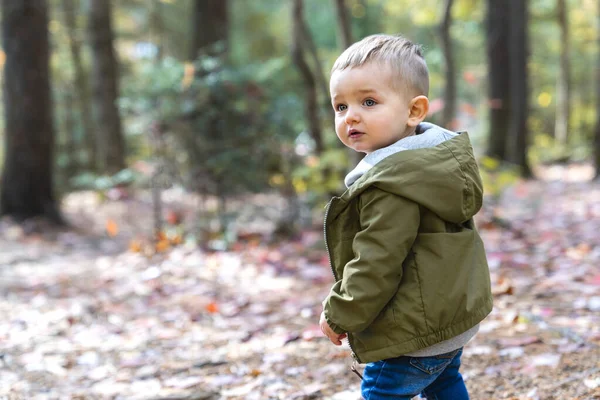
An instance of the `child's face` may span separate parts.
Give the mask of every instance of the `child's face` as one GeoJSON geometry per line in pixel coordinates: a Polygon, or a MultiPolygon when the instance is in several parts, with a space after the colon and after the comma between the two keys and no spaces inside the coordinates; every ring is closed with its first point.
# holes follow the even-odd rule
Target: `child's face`
{"type": "Polygon", "coordinates": [[[358,152],[369,153],[392,144],[401,139],[413,133],[415,127],[409,125],[411,98],[394,89],[392,85],[392,75],[389,67],[375,63],[368,63],[362,66],[334,72],[331,77],[330,88],[332,103],[335,113],[335,121],[336,133],[342,143],[358,152]]]}

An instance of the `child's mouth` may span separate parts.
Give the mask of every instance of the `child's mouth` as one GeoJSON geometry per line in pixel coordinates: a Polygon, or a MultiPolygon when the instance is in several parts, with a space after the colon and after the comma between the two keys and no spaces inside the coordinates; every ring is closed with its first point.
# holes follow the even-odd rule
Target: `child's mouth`
{"type": "Polygon", "coordinates": [[[353,130],[349,132],[349,138],[354,139],[355,139],[363,135],[365,133],[358,131],[353,130]]]}

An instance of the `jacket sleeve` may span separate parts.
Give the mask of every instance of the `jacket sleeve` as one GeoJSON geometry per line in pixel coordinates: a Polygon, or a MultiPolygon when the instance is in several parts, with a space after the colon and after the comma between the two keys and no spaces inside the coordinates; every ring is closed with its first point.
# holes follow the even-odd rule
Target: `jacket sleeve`
{"type": "Polygon", "coordinates": [[[345,265],[342,279],[335,283],[324,303],[325,318],[334,332],[338,333],[362,331],[368,327],[391,299],[398,289],[403,274],[402,265],[417,235],[420,219],[419,208],[417,204],[405,198],[374,188],[369,188],[360,195],[359,203],[360,213],[360,231],[355,235],[352,245],[354,258],[345,265]]]}

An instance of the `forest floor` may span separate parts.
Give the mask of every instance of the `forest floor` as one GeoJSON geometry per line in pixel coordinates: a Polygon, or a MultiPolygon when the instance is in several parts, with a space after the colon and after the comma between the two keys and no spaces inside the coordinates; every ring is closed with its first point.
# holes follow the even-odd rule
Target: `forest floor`
{"type": "MultiPolygon", "coordinates": [[[[5,219],[0,221],[0,399],[286,399],[359,400],[360,379],[350,371],[349,347],[334,347],[322,335],[317,325],[322,301],[333,282],[319,229],[304,232],[299,240],[268,244],[249,234],[225,251],[202,251],[187,242],[173,247],[166,241],[157,250],[135,236],[152,227],[150,203],[142,197],[100,202],[94,193],[74,193],[63,200],[63,212],[74,228],[60,231],[43,229],[37,222],[20,227],[5,219]]],[[[465,347],[462,370],[472,399],[600,399],[600,184],[578,179],[565,171],[552,171],[571,180],[521,182],[506,191],[493,210],[489,200],[477,219],[487,250],[495,299],[495,310],[481,325],[480,333],[465,347]]],[[[277,208],[267,196],[257,196],[255,206],[266,214],[277,208]]],[[[170,204],[185,204],[173,195],[170,204]]]]}

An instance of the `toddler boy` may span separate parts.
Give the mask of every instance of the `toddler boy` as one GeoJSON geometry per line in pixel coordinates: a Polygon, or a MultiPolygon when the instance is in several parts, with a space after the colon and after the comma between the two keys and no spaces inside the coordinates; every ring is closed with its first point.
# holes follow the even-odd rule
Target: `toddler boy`
{"type": "Polygon", "coordinates": [[[401,36],[372,35],[356,43],[343,52],[333,66],[330,87],[337,136],[346,146],[367,155],[344,179],[348,189],[339,197],[334,197],[328,205],[325,217],[325,238],[335,282],[325,301],[320,323],[322,331],[337,346],[347,336],[354,360],[366,364],[361,389],[364,399],[409,399],[419,394],[429,399],[468,400],[468,393],[459,370],[463,346],[476,334],[479,324],[492,310],[490,279],[483,243],[474,226],[473,217],[482,206],[482,183],[468,134],[451,132],[423,121],[428,113],[429,71],[419,47],[401,36]]]}

